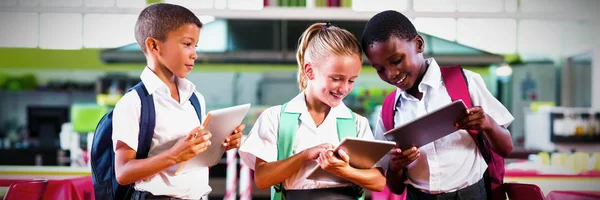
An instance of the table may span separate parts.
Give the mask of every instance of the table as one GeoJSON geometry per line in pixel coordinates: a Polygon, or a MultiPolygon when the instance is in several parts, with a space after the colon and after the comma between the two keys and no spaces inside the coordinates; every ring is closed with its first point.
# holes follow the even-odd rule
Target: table
{"type": "Polygon", "coordinates": [[[600,172],[591,172],[576,174],[561,174],[543,173],[533,170],[506,169],[504,180],[506,182],[513,182],[534,184],[538,186],[546,196],[552,191],[571,191],[575,192],[594,191],[600,191],[600,172]]]}
{"type": "Polygon", "coordinates": [[[600,199],[600,191],[564,191],[558,190],[560,191],[552,191],[546,196],[546,200],[595,200],[600,199]]]}
{"type": "Polygon", "coordinates": [[[42,199],[76,199],[89,200],[94,199],[93,186],[90,169],[86,168],[51,166],[2,166],[0,169],[0,187],[4,187],[8,188],[12,183],[25,180],[40,179],[48,179],[48,185],[42,199]]]}

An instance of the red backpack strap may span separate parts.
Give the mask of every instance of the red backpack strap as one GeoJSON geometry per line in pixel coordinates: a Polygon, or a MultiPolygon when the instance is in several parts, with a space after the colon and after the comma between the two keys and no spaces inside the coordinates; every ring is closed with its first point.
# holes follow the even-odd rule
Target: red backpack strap
{"type": "MultiPolygon", "coordinates": [[[[501,185],[503,184],[504,168],[504,158],[498,154],[494,152],[488,142],[482,136],[477,134],[478,132],[474,130],[468,130],[485,160],[488,165],[489,181],[492,199],[505,199],[505,195],[501,185]]],[[[463,69],[459,66],[449,66],[445,67],[440,67],[441,73],[448,93],[453,101],[460,99],[462,99],[466,106],[469,108],[473,107],[468,88],[468,84],[463,69]]]]}
{"type": "Polygon", "coordinates": [[[395,90],[389,94],[388,95],[384,100],[382,104],[381,113],[381,115],[385,130],[386,131],[390,130],[394,128],[395,100],[397,90],[395,90]]]}
{"type": "Polygon", "coordinates": [[[471,100],[466,79],[464,72],[460,66],[447,66],[445,67],[440,67],[441,74],[445,84],[447,90],[453,102],[460,99],[464,102],[468,109],[473,106],[471,100]]]}

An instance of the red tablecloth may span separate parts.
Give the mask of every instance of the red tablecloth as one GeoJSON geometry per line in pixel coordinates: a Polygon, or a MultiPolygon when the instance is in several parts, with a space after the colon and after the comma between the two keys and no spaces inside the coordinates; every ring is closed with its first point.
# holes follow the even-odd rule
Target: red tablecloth
{"type": "Polygon", "coordinates": [[[600,178],[600,171],[595,170],[582,172],[578,174],[558,174],[546,173],[542,173],[536,170],[531,170],[511,169],[507,169],[504,176],[507,177],[526,177],[547,178],[568,178],[583,177],[587,177],[600,178]]]}
{"type": "Polygon", "coordinates": [[[599,200],[600,198],[600,191],[552,191],[547,194],[546,199],[547,200],[599,200]]]}
{"type": "MultiPolygon", "coordinates": [[[[43,199],[54,200],[58,199],[81,200],[94,200],[93,182],[92,181],[91,176],[83,176],[85,177],[72,178],[68,179],[56,180],[54,179],[48,180],[48,184],[44,193],[43,199]]],[[[18,182],[27,181],[22,179],[0,179],[0,187],[8,187],[12,184],[18,182]]]]}
{"type": "Polygon", "coordinates": [[[59,180],[49,180],[49,182],[45,192],[44,193],[43,200],[67,199],[76,200],[93,200],[94,198],[93,184],[92,180],[90,176],[85,176],[87,177],[82,177],[69,179],[59,180]]]}

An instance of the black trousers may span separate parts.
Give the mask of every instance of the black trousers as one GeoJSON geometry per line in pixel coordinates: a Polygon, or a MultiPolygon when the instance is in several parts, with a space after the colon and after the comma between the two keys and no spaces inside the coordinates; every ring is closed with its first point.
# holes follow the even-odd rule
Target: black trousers
{"type": "Polygon", "coordinates": [[[310,189],[304,190],[284,190],[284,193],[286,200],[345,200],[356,200],[358,196],[357,191],[352,187],[338,187],[336,188],[310,189]]]}
{"type": "Polygon", "coordinates": [[[132,196],[131,200],[180,200],[182,199],[168,196],[157,196],[152,194],[152,193],[144,191],[137,191],[136,189],[132,195],[132,196]]]}
{"type": "Polygon", "coordinates": [[[407,185],[407,200],[483,200],[487,199],[486,189],[485,184],[482,178],[480,181],[474,184],[462,189],[453,192],[436,194],[432,194],[426,193],[420,190],[415,188],[411,185],[407,185]]]}

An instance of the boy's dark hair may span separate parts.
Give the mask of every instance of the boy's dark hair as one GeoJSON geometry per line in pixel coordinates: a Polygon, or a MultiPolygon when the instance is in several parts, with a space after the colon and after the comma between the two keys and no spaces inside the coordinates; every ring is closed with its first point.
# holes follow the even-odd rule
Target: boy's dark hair
{"type": "Polygon", "coordinates": [[[146,53],[145,41],[149,36],[160,41],[165,41],[168,33],[179,28],[180,27],[187,24],[194,24],[198,26],[198,28],[202,28],[202,24],[195,14],[186,8],[178,5],[163,3],[156,3],[148,6],[142,10],[136,22],[135,29],[135,37],[143,52],[146,53]]]}
{"type": "Polygon", "coordinates": [[[378,13],[369,20],[365,26],[361,35],[361,45],[364,53],[372,45],[377,42],[381,42],[387,40],[392,36],[399,38],[397,39],[406,40],[411,40],[415,38],[418,34],[414,26],[408,18],[403,14],[393,10],[389,10],[378,13]]]}

